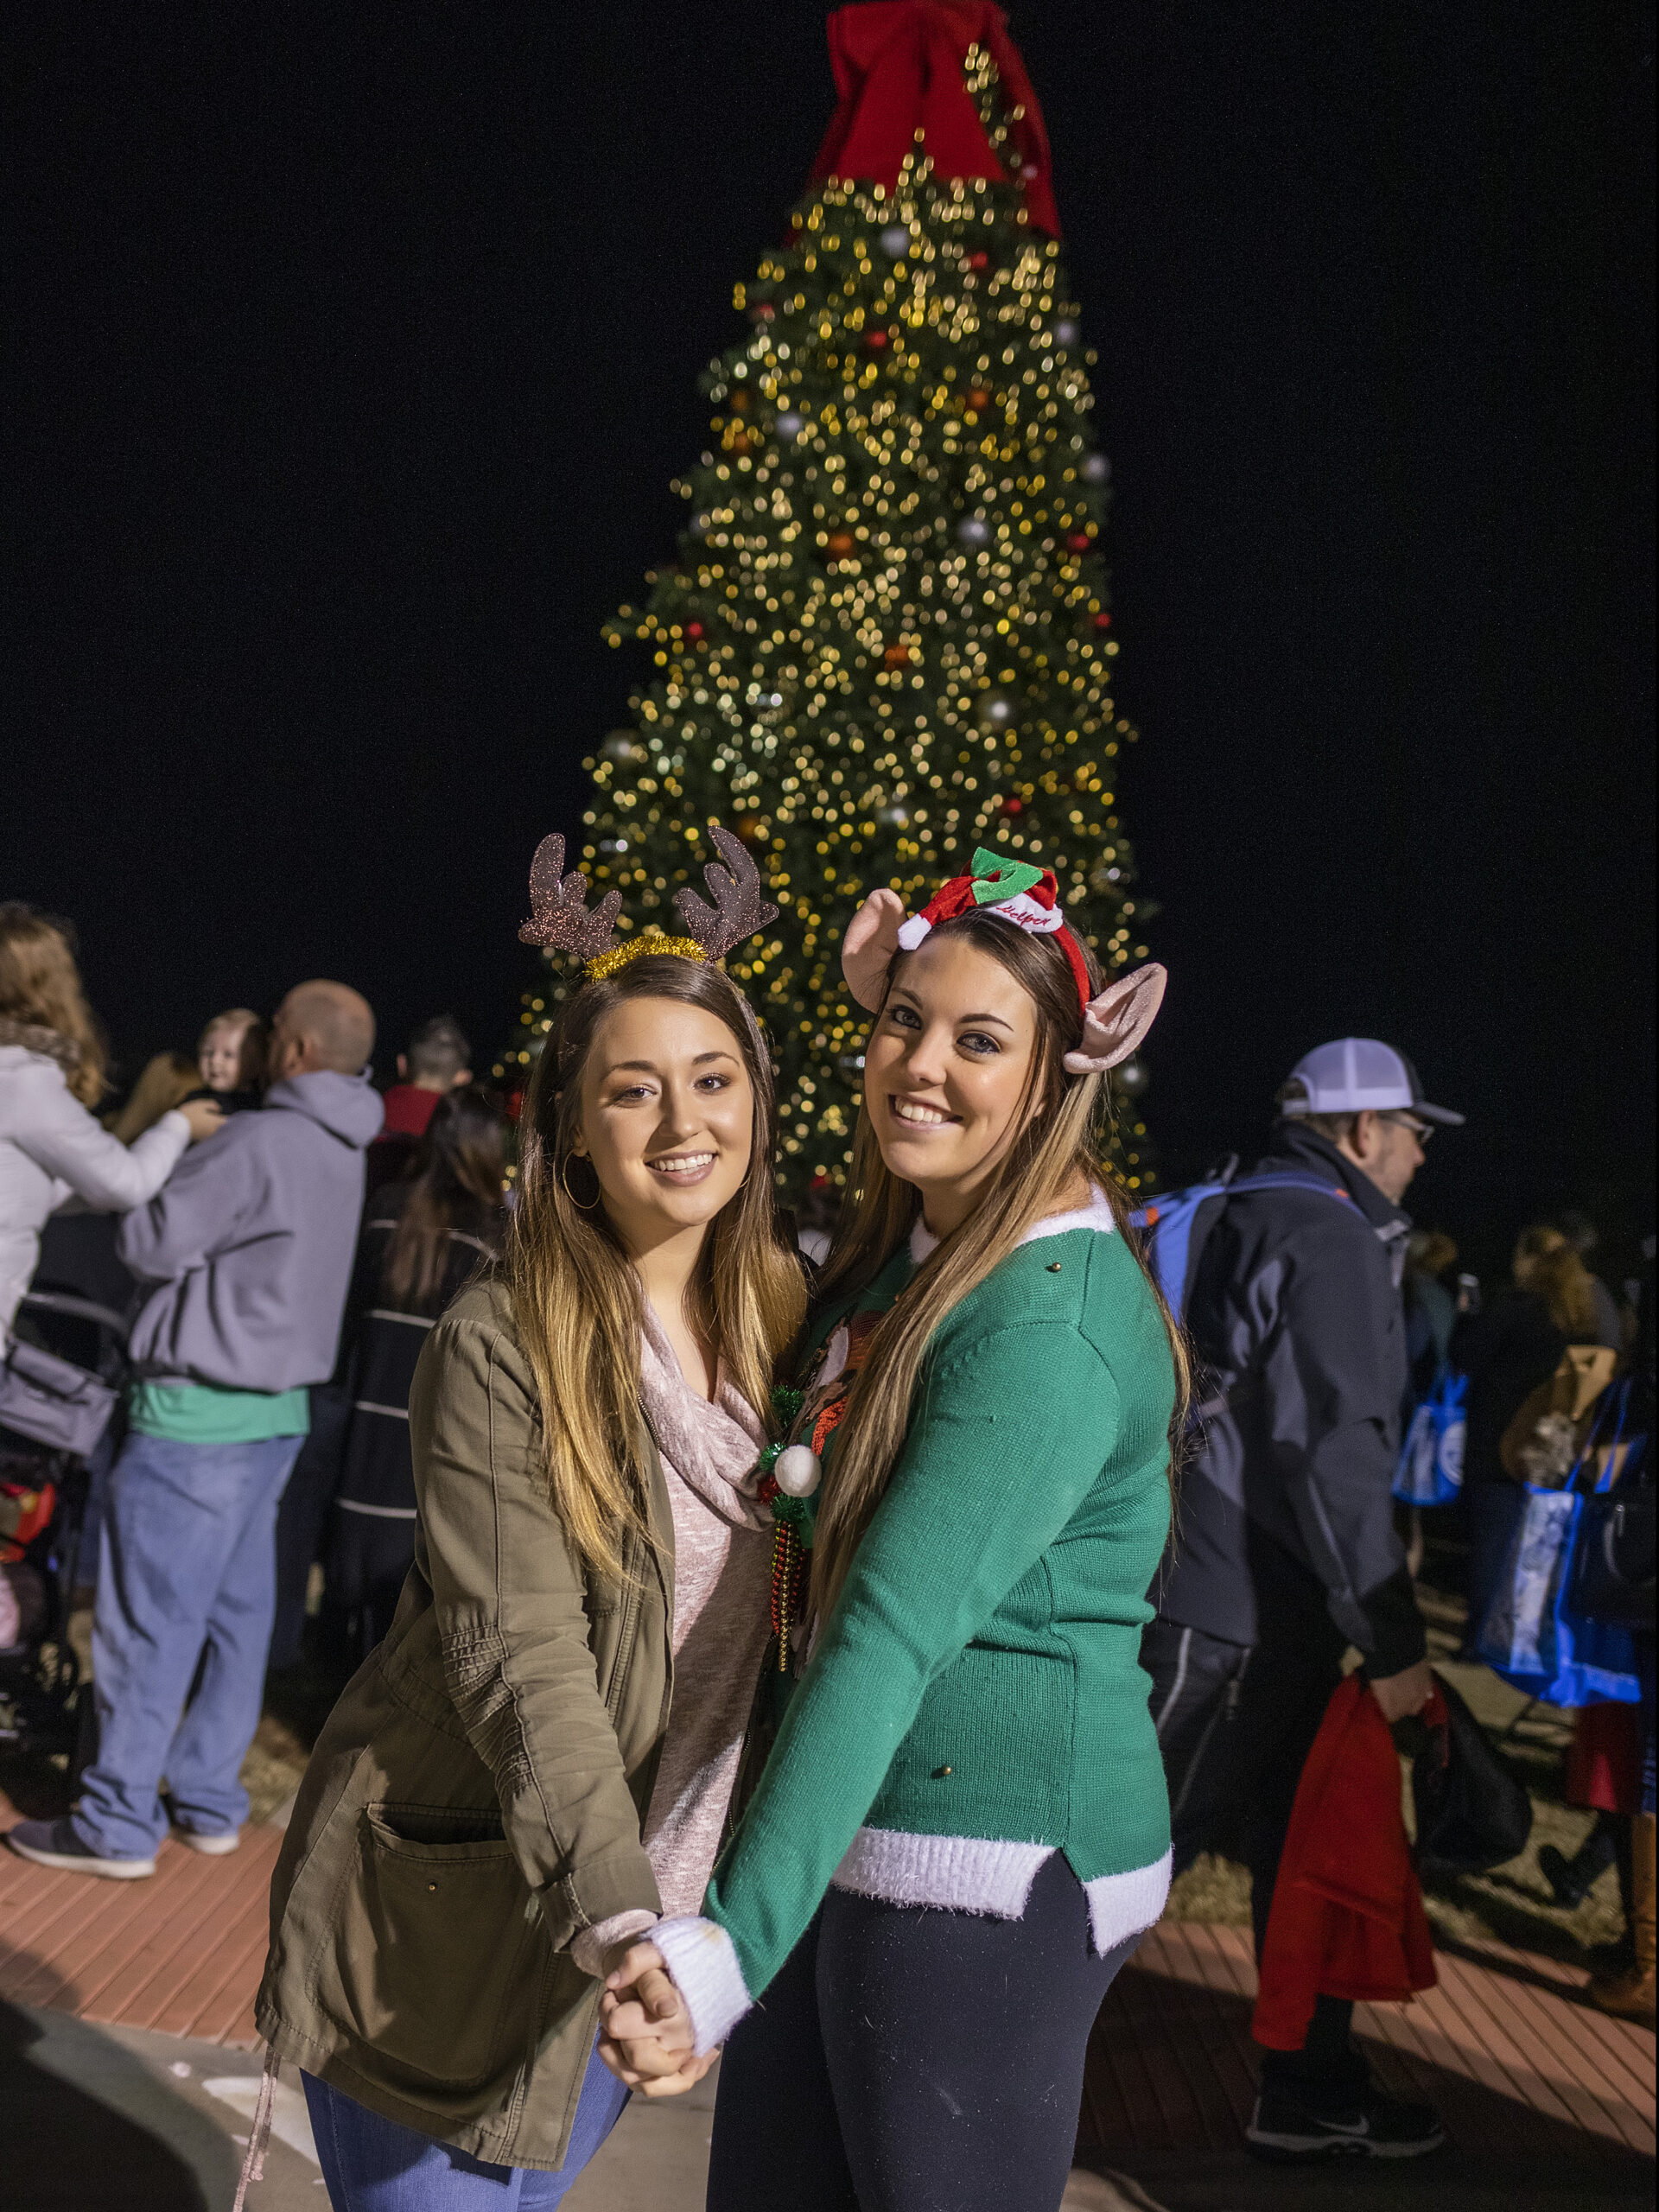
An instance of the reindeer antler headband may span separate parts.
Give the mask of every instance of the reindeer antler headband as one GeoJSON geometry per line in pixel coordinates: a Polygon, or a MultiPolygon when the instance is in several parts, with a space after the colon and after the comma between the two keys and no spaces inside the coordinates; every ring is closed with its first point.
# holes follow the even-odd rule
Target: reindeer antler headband
{"type": "Polygon", "coordinates": [[[544,837],[532,861],[530,877],[532,914],[518,932],[522,942],[571,951],[583,961],[588,981],[603,980],[641,956],[677,956],[701,963],[715,961],[778,918],[779,908],[763,899],[756,864],[737,836],[716,825],[709,834],[725,864],[707,863],[702,874],[715,903],[713,908],[688,887],[674,898],[687,933],[684,937],[640,934],[617,944],[613,936],[621,906],[621,893],[612,889],[592,911],[586,906],[589,886],[581,869],[564,874],[565,841],[558,832],[544,837]]]}

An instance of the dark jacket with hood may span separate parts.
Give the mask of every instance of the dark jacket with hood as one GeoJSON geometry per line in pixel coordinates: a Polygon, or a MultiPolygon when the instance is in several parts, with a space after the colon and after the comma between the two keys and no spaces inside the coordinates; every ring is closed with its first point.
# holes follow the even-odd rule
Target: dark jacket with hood
{"type": "Polygon", "coordinates": [[[1384,1678],[1424,1656],[1425,1637],[1394,1522],[1392,1486],[1408,1367],[1400,1287],[1409,1218],[1321,1135],[1287,1121],[1255,1174],[1294,1174],[1330,1185],[1330,1196],[1300,1188],[1240,1194],[1224,1205],[1198,1259],[1186,1317],[1197,1361],[1203,1440],[1182,1471],[1179,1537],[1153,1594],[1161,1617],[1243,1646],[1329,1632],[1325,1620],[1363,1652],[1371,1675],[1384,1678]]]}
{"type": "Polygon", "coordinates": [[[119,1236],[120,1257],[137,1276],[156,1287],[143,1306],[130,1338],[130,1353],[141,1371],[153,1376],[272,1394],[326,1381],[332,1372],[362,1206],[365,1148],[381,1126],[381,1102],[365,1077],[315,1070],[274,1084],[259,1112],[240,1114],[187,1155],[156,1198],[126,1215],[119,1236]]]}

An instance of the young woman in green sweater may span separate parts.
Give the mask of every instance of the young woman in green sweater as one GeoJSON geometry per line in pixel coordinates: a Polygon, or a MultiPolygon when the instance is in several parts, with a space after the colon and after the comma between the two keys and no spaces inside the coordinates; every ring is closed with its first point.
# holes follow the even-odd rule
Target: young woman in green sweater
{"type": "Polygon", "coordinates": [[[1087,2036],[1111,1976],[1162,1908],[1170,1876],[1168,1808],[1138,1646],[1170,1518],[1171,1433],[1185,1389],[1180,1344],[1124,1227],[1122,1203],[1097,1165],[1107,1069],[1135,1049],[1162,998],[1163,970],[1148,967],[1103,990],[1093,959],[1063,923],[1052,876],[983,852],[911,923],[892,892],[874,893],[849,929],[842,962],[854,994],[874,1013],[850,1191],[810,1326],[803,1408],[774,1476],[786,1493],[818,1496],[804,1664],[757,1790],[696,1917],[664,1921],[609,1986],[606,2056],[626,2081],[668,2080],[728,2037],[714,2136],[710,2212],[768,2207],[1054,2212],[1071,2164],[1087,2036]]]}

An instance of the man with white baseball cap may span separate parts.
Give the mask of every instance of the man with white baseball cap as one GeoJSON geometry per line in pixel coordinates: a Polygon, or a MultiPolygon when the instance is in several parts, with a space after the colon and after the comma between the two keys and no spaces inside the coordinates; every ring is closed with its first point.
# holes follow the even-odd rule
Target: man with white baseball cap
{"type": "MultiPolygon", "coordinates": [[[[1408,1374],[1401,1288],[1410,1220],[1399,1205],[1435,1128],[1464,1118],[1427,1101],[1409,1059],[1380,1040],[1345,1037],[1306,1053],[1277,1095],[1281,1116],[1270,1155],[1203,1217],[1202,1244],[1187,1262],[1186,1325],[1197,1355],[1202,1441],[1183,1469],[1180,1529],[1152,1593],[1158,1611],[1141,1646],[1170,1790],[1176,1872],[1206,1848],[1230,1848],[1250,1866],[1259,1955],[1297,1783],[1351,1644],[1361,1650],[1368,1685],[1390,1723],[1421,1709],[1433,1688],[1423,1628],[1390,1497],[1408,1374]]],[[[1356,2155],[1395,2159],[1433,2149],[1443,2138],[1437,2114],[1378,2090],[1351,2037],[1351,2005],[1321,1995],[1300,2051],[1268,2051],[1247,2140],[1261,2156],[1294,2162],[1356,2155]]]]}

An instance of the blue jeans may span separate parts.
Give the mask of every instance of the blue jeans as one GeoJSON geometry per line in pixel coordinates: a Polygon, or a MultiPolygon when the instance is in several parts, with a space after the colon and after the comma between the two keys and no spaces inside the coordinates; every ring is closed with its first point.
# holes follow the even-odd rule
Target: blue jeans
{"type": "Polygon", "coordinates": [[[302,1438],[209,1446],[130,1433],[127,1436],[109,1479],[92,1631],[94,1689],[100,1736],[97,1760],[86,1771],[73,1827],[81,1841],[105,1857],[149,1858],[166,1834],[168,1820],[158,1791],[164,1777],[181,1821],[206,1834],[237,1830],[250,1809],[238,1773],[258,1720],[275,1604],[275,1521],[278,1501],[302,1438]]]}
{"type": "Polygon", "coordinates": [[[628,2100],[630,2091],[605,2068],[595,2050],[588,2064],[564,2163],[557,2171],[493,2165],[374,2113],[336,2088],[307,2074],[302,2075],[317,2151],[334,2212],[547,2212],[557,2204],[607,2137],[628,2100]]]}

